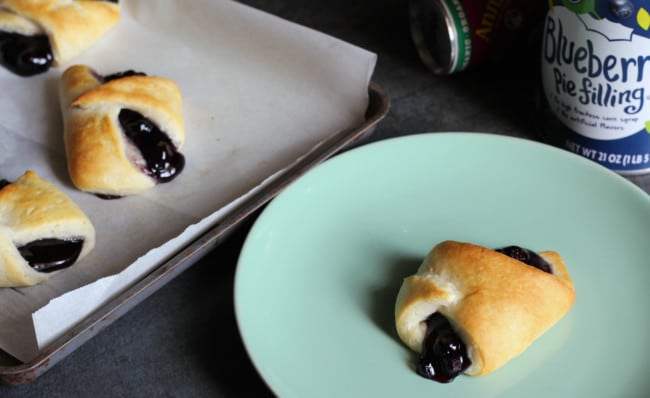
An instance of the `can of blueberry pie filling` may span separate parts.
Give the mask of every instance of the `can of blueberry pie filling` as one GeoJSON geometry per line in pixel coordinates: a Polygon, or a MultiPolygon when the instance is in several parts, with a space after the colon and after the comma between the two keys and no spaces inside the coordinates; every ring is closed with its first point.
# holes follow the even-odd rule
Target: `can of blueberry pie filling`
{"type": "Polygon", "coordinates": [[[541,79],[543,90],[541,105],[543,138],[551,143],[581,155],[623,175],[641,174],[650,172],[650,70],[650,2],[637,0],[552,0],[546,17],[542,41],[541,66],[541,79]]]}
{"type": "Polygon", "coordinates": [[[518,56],[522,48],[528,45],[536,30],[541,26],[547,7],[545,1],[509,0],[411,0],[409,7],[411,36],[420,58],[430,71],[439,75],[450,74],[464,70],[471,66],[481,64],[491,59],[518,56]]]}

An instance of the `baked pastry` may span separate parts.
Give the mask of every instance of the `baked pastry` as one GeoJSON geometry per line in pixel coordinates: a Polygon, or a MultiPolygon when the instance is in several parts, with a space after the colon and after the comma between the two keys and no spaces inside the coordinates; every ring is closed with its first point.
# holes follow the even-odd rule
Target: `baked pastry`
{"type": "Polygon", "coordinates": [[[47,279],[56,272],[70,266],[87,255],[95,246],[95,231],[93,225],[80,208],[64,193],[52,184],[41,178],[34,171],[27,171],[16,181],[12,183],[5,180],[0,181],[0,287],[10,287],[34,285],[47,279]]]}
{"type": "Polygon", "coordinates": [[[70,60],[88,48],[118,22],[120,17],[120,8],[117,0],[111,1],[83,0],[0,0],[0,63],[13,72],[22,76],[29,76],[47,71],[52,66],[58,66],[70,60]]]}
{"type": "Polygon", "coordinates": [[[182,97],[178,85],[170,79],[146,75],[140,72],[128,71],[105,76],[101,76],[86,65],[76,65],[67,69],[62,75],[60,85],[60,95],[64,124],[64,139],[69,171],[72,181],[78,189],[105,197],[118,197],[144,192],[157,184],[171,181],[184,169],[185,158],[179,151],[185,140],[184,124],[182,114],[182,97]]]}
{"type": "Polygon", "coordinates": [[[477,376],[489,374],[520,354],[536,339],[563,317],[573,304],[575,297],[573,282],[560,255],[552,250],[538,253],[516,246],[494,250],[468,243],[445,241],[435,246],[426,257],[415,275],[405,278],[397,297],[395,311],[395,322],[399,337],[408,347],[421,354],[416,370],[421,375],[442,382],[452,381],[459,373],[477,376]]]}

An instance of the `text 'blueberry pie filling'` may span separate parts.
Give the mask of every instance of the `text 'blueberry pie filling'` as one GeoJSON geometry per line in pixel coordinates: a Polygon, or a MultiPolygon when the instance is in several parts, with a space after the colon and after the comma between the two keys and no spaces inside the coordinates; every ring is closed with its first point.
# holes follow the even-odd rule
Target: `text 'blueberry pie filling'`
{"type": "Polygon", "coordinates": [[[132,70],[103,75],[84,65],[75,65],[64,72],[60,85],[64,123],[64,138],[70,175],[75,187],[105,199],[111,199],[144,192],[157,184],[171,182],[185,169],[186,158],[180,151],[185,139],[184,124],[182,114],[182,97],[178,85],[170,79],[154,76],[132,70]]]}
{"type": "Polygon", "coordinates": [[[450,382],[461,373],[476,376],[489,374],[519,355],[537,338],[563,317],[573,304],[575,297],[573,283],[559,254],[549,251],[538,253],[519,246],[510,246],[494,250],[464,242],[446,241],[435,246],[426,257],[416,273],[404,279],[396,300],[395,323],[400,339],[411,349],[420,354],[416,369],[417,373],[427,378],[444,383],[450,382]]]}

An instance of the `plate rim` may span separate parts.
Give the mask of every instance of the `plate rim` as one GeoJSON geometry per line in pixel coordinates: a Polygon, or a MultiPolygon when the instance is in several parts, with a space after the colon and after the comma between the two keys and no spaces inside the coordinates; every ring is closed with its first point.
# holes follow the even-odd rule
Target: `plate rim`
{"type": "Polygon", "coordinates": [[[280,203],[285,200],[284,198],[293,194],[293,187],[310,178],[314,174],[322,171],[329,164],[340,161],[344,162],[346,158],[360,156],[359,152],[374,151],[376,147],[385,146],[412,140],[431,140],[431,144],[438,140],[475,139],[499,140],[512,142],[518,145],[528,145],[540,148],[544,151],[551,151],[556,156],[564,157],[570,162],[576,162],[587,169],[591,173],[597,173],[611,181],[627,191],[631,195],[650,204],[650,195],[637,185],[623,176],[595,162],[564,149],[542,142],[523,137],[505,135],[489,132],[447,131],[443,132],[426,132],[403,135],[372,142],[351,149],[326,160],[297,179],[273,199],[255,220],[244,241],[236,267],[233,294],[236,324],[244,346],[253,366],[263,381],[274,393],[279,394],[286,391],[281,390],[271,379],[258,361],[243,326],[241,302],[242,283],[242,268],[251,246],[250,236],[256,233],[267,217],[275,211],[275,203],[280,203]]]}

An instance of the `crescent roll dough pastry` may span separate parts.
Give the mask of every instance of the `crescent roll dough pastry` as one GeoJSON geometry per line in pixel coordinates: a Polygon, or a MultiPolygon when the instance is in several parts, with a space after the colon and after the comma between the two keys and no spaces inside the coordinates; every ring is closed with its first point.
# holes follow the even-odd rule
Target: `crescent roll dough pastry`
{"type": "Polygon", "coordinates": [[[6,181],[0,182],[0,287],[10,287],[34,285],[47,279],[59,270],[68,267],[85,256],[93,249],[95,242],[95,230],[90,221],[79,207],[57,187],[41,178],[34,171],[28,171],[16,181],[12,183],[6,181]]]}
{"type": "MultiPolygon", "coordinates": [[[[433,355],[427,345],[436,338],[431,329],[444,330],[443,324],[447,321],[451,329],[443,332],[448,335],[438,338],[439,343],[454,333],[459,340],[455,346],[464,346],[465,357],[453,359],[456,372],[477,376],[489,374],[520,354],[536,339],[563,317],[573,304],[575,296],[572,280],[560,255],[551,251],[536,253],[514,246],[514,257],[531,259],[538,263],[532,266],[506,254],[508,250],[497,251],[468,243],[445,241],[435,246],[426,257],[415,275],[405,278],[397,297],[395,311],[395,319],[398,335],[407,346],[424,357],[433,355]],[[456,363],[465,361],[464,367],[456,363]]],[[[456,374],[444,375],[440,379],[429,377],[442,382],[452,381],[456,374]]],[[[441,372],[424,363],[423,373],[441,372]]]]}
{"type": "Polygon", "coordinates": [[[46,71],[51,65],[58,66],[68,61],[87,49],[119,21],[120,11],[118,1],[72,0],[0,0],[0,62],[16,73],[26,76],[46,71]]]}
{"type": "Polygon", "coordinates": [[[183,145],[185,138],[184,124],[182,116],[182,96],[179,88],[174,81],[162,77],[148,76],[138,72],[128,71],[106,76],[100,75],[87,66],[77,64],[67,69],[61,77],[60,94],[64,125],[64,139],[70,176],[75,186],[81,190],[105,196],[122,196],[140,193],[151,188],[156,184],[170,181],[183,171],[185,161],[183,155],[178,151],[183,145]]]}

